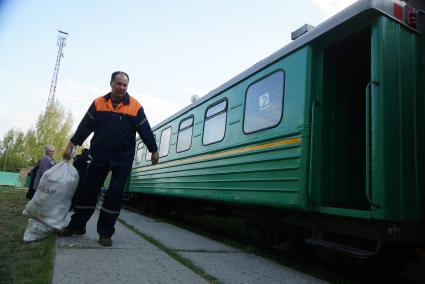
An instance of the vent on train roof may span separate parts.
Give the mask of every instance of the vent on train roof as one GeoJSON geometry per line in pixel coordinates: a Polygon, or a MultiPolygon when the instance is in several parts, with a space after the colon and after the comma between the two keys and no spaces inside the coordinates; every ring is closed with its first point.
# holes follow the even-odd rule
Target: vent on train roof
{"type": "Polygon", "coordinates": [[[305,24],[299,28],[291,33],[291,39],[294,40],[301,36],[302,35],[306,33],[314,28],[314,26],[307,24],[305,24]]]}
{"type": "Polygon", "coordinates": [[[193,103],[199,99],[199,96],[195,94],[196,95],[192,95],[191,99],[191,103],[193,103]]]}

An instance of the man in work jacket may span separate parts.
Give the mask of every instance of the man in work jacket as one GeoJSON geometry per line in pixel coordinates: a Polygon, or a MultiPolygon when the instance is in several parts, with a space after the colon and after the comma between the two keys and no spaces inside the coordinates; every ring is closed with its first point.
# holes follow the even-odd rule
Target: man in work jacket
{"type": "Polygon", "coordinates": [[[94,100],[78,127],[65,150],[63,156],[68,161],[71,157],[72,149],[77,145],[81,145],[93,131],[94,134],[90,144],[90,153],[92,161],[87,170],[86,176],[83,181],[81,190],[76,195],[75,211],[68,226],[58,232],[59,236],[83,235],[86,231],[84,227],[94,212],[99,192],[109,171],[112,171],[111,181],[102,205],[97,225],[97,231],[99,235],[99,243],[104,246],[112,246],[111,236],[115,233],[114,226],[120,212],[124,188],[131,169],[135,151],[135,136],[137,131],[144,143],[152,154],[151,161],[154,166],[159,160],[158,148],[153,134],[142,107],[139,102],[127,93],[129,78],[125,72],[117,71],[112,74],[110,83],[111,92],[94,100]]]}

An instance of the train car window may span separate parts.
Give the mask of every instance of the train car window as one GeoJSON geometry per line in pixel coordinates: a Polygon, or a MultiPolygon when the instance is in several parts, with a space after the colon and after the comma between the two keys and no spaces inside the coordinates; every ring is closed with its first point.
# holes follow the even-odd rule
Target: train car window
{"type": "Polygon", "coordinates": [[[140,164],[141,163],[143,159],[144,149],[144,143],[141,141],[140,140],[136,147],[135,162],[136,164],[140,164]]]}
{"type": "Polygon", "coordinates": [[[227,105],[227,101],[223,101],[209,108],[206,113],[206,118],[208,118],[225,110],[227,105]]]}
{"type": "Polygon", "coordinates": [[[161,134],[159,152],[159,156],[162,157],[168,155],[169,151],[171,135],[171,127],[167,127],[169,128],[164,129],[161,134]]]}
{"type": "Polygon", "coordinates": [[[184,120],[180,123],[177,141],[176,151],[178,152],[182,152],[187,150],[190,149],[192,140],[193,126],[194,119],[192,115],[190,118],[184,120]]]}
{"type": "MultiPolygon", "coordinates": [[[[146,150],[145,161],[150,161],[151,159],[151,154],[147,148],[146,146],[146,150]]],[[[156,134],[154,134],[154,137],[156,141],[156,134]]]]}
{"type": "Polygon", "coordinates": [[[224,137],[226,125],[227,104],[227,100],[224,100],[208,108],[205,115],[204,131],[203,136],[203,144],[206,145],[221,141],[224,137]]]}
{"type": "Polygon", "coordinates": [[[282,116],[283,108],[284,72],[280,70],[256,82],[249,87],[246,94],[246,99],[244,117],[244,132],[247,134],[274,127],[280,122],[282,116]]]}

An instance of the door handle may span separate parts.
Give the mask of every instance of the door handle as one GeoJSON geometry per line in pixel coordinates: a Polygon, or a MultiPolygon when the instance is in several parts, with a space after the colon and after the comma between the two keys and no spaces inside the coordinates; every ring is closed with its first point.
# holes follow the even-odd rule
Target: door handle
{"type": "Polygon", "coordinates": [[[367,84],[365,98],[366,102],[366,133],[365,137],[366,141],[366,151],[365,155],[366,161],[366,178],[365,176],[366,184],[366,198],[370,205],[379,208],[380,206],[373,202],[372,192],[371,187],[371,180],[372,172],[371,174],[372,164],[372,157],[371,159],[372,151],[372,141],[371,126],[372,122],[371,103],[372,105],[371,98],[372,97],[371,90],[371,85],[379,85],[379,82],[371,81],[367,84]]]}
{"type": "Polygon", "coordinates": [[[313,100],[311,108],[311,115],[310,136],[310,151],[309,156],[310,154],[309,163],[309,179],[308,196],[311,205],[312,196],[311,198],[312,185],[313,161],[314,141],[314,132],[316,127],[315,118],[316,114],[316,110],[320,103],[316,100],[313,100]]]}

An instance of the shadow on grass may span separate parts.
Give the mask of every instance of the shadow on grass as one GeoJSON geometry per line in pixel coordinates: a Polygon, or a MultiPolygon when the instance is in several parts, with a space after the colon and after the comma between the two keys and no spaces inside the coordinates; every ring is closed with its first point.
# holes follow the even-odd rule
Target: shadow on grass
{"type": "Polygon", "coordinates": [[[23,240],[23,234],[26,228],[28,218],[22,215],[23,209],[27,202],[25,198],[26,189],[16,189],[14,190],[0,190],[0,272],[0,283],[50,283],[52,277],[54,254],[54,245],[56,237],[53,235],[40,241],[26,244],[23,240]]]}

